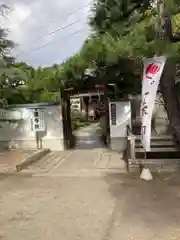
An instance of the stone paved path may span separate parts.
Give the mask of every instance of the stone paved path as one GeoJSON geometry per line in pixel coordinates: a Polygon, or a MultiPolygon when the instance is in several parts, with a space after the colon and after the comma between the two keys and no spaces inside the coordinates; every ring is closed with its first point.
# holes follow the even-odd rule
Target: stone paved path
{"type": "Polygon", "coordinates": [[[99,138],[96,133],[99,127],[99,126],[98,122],[97,124],[93,124],[87,127],[80,129],[76,134],[77,138],[76,149],[92,149],[105,148],[105,147],[99,139],[99,138]]]}
{"type": "Polygon", "coordinates": [[[125,164],[123,160],[121,155],[116,152],[112,152],[106,149],[86,150],[80,149],[76,149],[72,151],[52,152],[47,155],[39,161],[31,165],[26,169],[23,170],[23,173],[27,173],[49,175],[60,175],[64,176],[69,175],[73,176],[80,175],[89,175],[98,176],[102,174],[115,172],[126,172],[125,164]]]}
{"type": "Polygon", "coordinates": [[[106,173],[107,172],[126,172],[125,164],[122,159],[122,155],[116,152],[112,151],[108,149],[101,143],[99,137],[95,134],[98,127],[97,123],[87,127],[80,130],[77,134],[77,142],[75,150],[68,151],[56,152],[52,152],[46,156],[36,163],[30,166],[22,172],[30,172],[35,174],[57,175],[70,176],[89,175],[98,176],[106,173]]]}

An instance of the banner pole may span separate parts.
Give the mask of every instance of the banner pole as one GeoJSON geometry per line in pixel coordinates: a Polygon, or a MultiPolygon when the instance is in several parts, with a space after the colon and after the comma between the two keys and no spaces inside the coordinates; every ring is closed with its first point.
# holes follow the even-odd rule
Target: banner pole
{"type": "Polygon", "coordinates": [[[147,153],[145,149],[144,150],[144,167],[147,168],[148,166],[147,161],[146,163],[147,157],[147,153]]]}

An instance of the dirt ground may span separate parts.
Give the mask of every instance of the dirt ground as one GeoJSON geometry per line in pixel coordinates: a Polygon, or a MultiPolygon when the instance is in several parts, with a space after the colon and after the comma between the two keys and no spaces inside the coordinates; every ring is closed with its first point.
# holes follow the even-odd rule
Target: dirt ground
{"type": "Polygon", "coordinates": [[[158,178],[151,182],[146,182],[142,181],[137,177],[121,174],[108,174],[104,177],[32,177],[24,174],[14,175],[0,174],[0,239],[11,240],[37,240],[41,239],[64,240],[117,240],[121,239],[126,240],[180,240],[180,177],[168,178],[165,176],[158,178]]]}

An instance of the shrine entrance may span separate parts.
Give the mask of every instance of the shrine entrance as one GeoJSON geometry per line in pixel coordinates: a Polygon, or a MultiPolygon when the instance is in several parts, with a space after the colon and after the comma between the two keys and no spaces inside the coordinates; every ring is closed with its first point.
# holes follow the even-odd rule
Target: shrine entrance
{"type": "MultiPolygon", "coordinates": [[[[63,123],[64,145],[65,149],[76,148],[74,147],[85,148],[96,148],[95,137],[89,136],[88,135],[87,131],[94,133],[93,132],[97,126],[101,125],[102,131],[106,134],[102,134],[101,139],[106,147],[110,146],[109,145],[110,134],[109,117],[109,113],[108,90],[108,85],[104,84],[92,84],[91,80],[91,84],[87,84],[87,83],[80,87],[61,87],[61,97],[62,115],[63,123]],[[82,128],[84,132],[84,136],[80,136],[79,135],[80,130],[74,131],[74,128],[72,118],[72,105],[71,98],[75,95],[82,99],[80,101],[81,103],[83,98],[83,104],[80,108],[78,101],[78,113],[84,116],[90,122],[88,128],[82,128]],[[103,99],[103,103],[104,107],[103,110],[98,109],[94,107],[95,106],[91,103],[95,103],[94,99],[96,95],[101,97],[98,99],[103,99]],[[95,112],[95,109],[100,111],[92,121],[92,116],[89,115],[90,111],[92,111],[92,107],[95,112]],[[78,139],[81,137],[82,140],[78,139]],[[88,100],[88,96],[90,100],[88,100]]],[[[78,115],[77,120],[78,122],[78,115]]]]}

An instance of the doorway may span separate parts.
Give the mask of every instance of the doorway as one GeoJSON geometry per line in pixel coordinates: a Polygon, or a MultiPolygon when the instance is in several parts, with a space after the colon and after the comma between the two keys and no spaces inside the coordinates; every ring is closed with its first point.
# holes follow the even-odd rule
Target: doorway
{"type": "Polygon", "coordinates": [[[90,88],[79,89],[74,89],[70,88],[61,90],[63,127],[64,139],[64,144],[66,149],[74,148],[85,149],[91,149],[108,147],[109,145],[110,132],[109,121],[109,112],[108,93],[108,89],[106,85],[95,85],[90,88]],[[79,102],[81,103],[81,106],[73,108],[78,104],[73,104],[79,102]],[[71,101],[74,95],[76,100],[71,101]]]}

